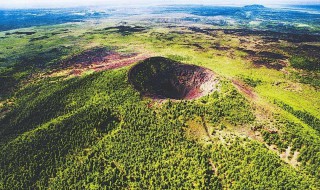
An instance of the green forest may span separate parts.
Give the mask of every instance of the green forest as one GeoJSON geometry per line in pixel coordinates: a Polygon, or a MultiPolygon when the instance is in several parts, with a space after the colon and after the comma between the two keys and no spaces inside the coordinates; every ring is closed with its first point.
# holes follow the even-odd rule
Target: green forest
{"type": "Polygon", "coordinates": [[[223,187],[233,189],[262,189],[266,188],[277,189],[310,189],[318,187],[319,172],[319,158],[313,155],[319,148],[318,139],[300,138],[301,126],[287,121],[277,121],[280,126],[291,131],[283,134],[272,134],[260,129],[266,142],[275,144],[284,149],[290,144],[294,144],[294,149],[299,149],[304,156],[299,158],[305,169],[298,171],[282,162],[275,153],[268,151],[263,144],[241,137],[224,136],[225,143],[220,143],[216,136],[210,135],[210,143],[200,144],[195,137],[191,138],[186,136],[186,129],[190,120],[195,120],[200,117],[205,119],[198,124],[202,127],[206,125],[215,126],[210,132],[222,130],[224,125],[237,126],[254,123],[254,115],[248,102],[226,80],[221,87],[221,92],[193,101],[166,102],[162,105],[147,106],[151,100],[141,100],[139,95],[130,85],[127,80],[127,69],[95,73],[82,77],[62,81],[43,80],[20,91],[17,95],[17,106],[1,121],[1,136],[7,138],[1,138],[1,189],[22,189],[47,187],[51,189],[88,189],[98,189],[106,187],[111,189],[130,188],[148,189],[150,187],[157,189],[177,188],[190,189],[218,189],[223,187]]]}

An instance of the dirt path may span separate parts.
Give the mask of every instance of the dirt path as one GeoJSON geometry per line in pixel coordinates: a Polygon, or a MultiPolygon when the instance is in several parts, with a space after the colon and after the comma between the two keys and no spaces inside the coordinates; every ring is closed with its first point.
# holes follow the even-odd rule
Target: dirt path
{"type": "Polygon", "coordinates": [[[214,144],[214,141],[212,139],[207,126],[206,123],[204,116],[202,116],[201,119],[203,127],[205,130],[208,137],[210,141],[214,144]]]}
{"type": "Polygon", "coordinates": [[[215,164],[214,166],[212,159],[209,159],[209,162],[212,168],[212,170],[215,174],[215,176],[218,176],[218,170],[216,166],[215,168],[215,164]]]}
{"type": "Polygon", "coordinates": [[[232,82],[235,87],[241,92],[251,99],[256,99],[257,97],[256,93],[254,92],[252,88],[244,84],[243,82],[233,79],[232,82]]]}

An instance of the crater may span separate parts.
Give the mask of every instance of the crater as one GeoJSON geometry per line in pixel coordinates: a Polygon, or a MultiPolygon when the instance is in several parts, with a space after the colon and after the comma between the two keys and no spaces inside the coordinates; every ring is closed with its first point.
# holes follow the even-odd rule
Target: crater
{"type": "Polygon", "coordinates": [[[128,75],[129,81],[134,87],[137,90],[144,96],[150,97],[154,99],[173,99],[180,100],[187,99],[185,100],[195,99],[207,95],[216,89],[216,86],[218,82],[217,78],[214,73],[210,70],[205,68],[194,65],[180,63],[167,58],[161,57],[152,57],[140,62],[131,68],[128,75]]]}

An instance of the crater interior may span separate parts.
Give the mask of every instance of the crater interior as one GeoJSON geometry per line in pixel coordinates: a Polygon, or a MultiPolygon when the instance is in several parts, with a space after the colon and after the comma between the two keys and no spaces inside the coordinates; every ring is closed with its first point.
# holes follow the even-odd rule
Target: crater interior
{"type": "Polygon", "coordinates": [[[134,87],[137,90],[144,96],[146,96],[157,99],[167,99],[167,98],[179,100],[188,99],[194,99],[208,94],[215,90],[217,85],[218,81],[214,73],[210,70],[206,68],[200,67],[195,65],[185,64],[166,58],[162,57],[152,57],[140,62],[134,66],[130,69],[128,77],[130,82],[134,87]]]}

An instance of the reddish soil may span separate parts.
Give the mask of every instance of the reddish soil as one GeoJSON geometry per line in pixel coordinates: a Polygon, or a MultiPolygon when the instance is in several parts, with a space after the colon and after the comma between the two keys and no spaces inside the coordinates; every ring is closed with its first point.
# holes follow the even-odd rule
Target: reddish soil
{"type": "Polygon", "coordinates": [[[143,60],[149,57],[150,56],[140,54],[124,55],[122,55],[118,53],[113,53],[105,58],[107,59],[102,62],[96,63],[91,64],[91,68],[95,70],[96,71],[101,71],[106,70],[115,69],[127,66],[139,61],[143,60]]]}
{"type": "Polygon", "coordinates": [[[90,50],[86,51],[80,54],[75,56],[68,60],[64,62],[60,65],[59,69],[53,71],[50,75],[56,74],[60,72],[67,71],[69,75],[74,75],[79,76],[84,72],[89,70],[100,71],[115,69],[127,66],[139,61],[143,60],[149,57],[147,54],[122,54],[102,48],[96,48],[98,49],[90,50]]]}
{"type": "Polygon", "coordinates": [[[243,83],[237,80],[232,80],[233,83],[236,88],[247,96],[252,99],[256,99],[257,97],[256,93],[254,92],[252,88],[249,87],[243,83]]]}

